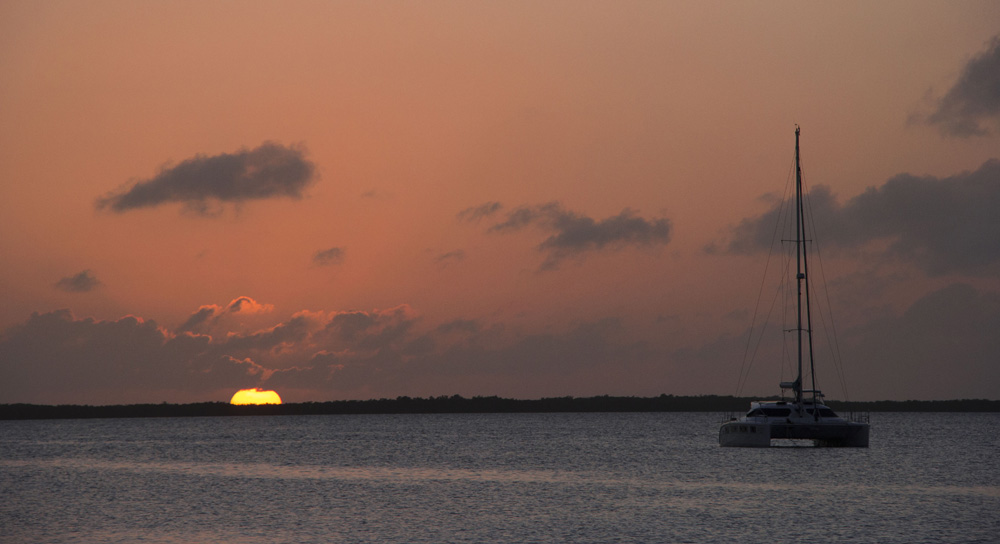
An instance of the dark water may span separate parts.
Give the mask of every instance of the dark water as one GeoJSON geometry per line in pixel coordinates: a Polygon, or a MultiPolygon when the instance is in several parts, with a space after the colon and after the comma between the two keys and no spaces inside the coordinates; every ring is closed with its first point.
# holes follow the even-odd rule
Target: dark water
{"type": "Polygon", "coordinates": [[[333,416],[75,420],[0,422],[0,542],[219,542],[242,543],[305,542],[1000,542],[1000,414],[873,414],[870,449],[773,448],[764,450],[719,448],[716,435],[720,414],[580,414],[333,416]]]}

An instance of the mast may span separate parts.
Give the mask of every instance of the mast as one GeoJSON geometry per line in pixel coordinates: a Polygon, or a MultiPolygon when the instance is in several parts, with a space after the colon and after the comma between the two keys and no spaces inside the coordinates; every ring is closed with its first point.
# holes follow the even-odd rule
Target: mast
{"type": "MultiPolygon", "coordinates": [[[[802,374],[803,352],[803,334],[805,332],[808,346],[809,367],[811,382],[811,387],[808,391],[812,396],[815,406],[818,392],[816,388],[813,344],[811,320],[811,311],[808,275],[807,241],[806,237],[805,216],[800,159],[800,149],[799,144],[800,128],[796,126],[795,134],[796,138],[795,153],[796,181],[796,210],[797,284],[798,374],[795,384],[796,403],[803,401],[802,374]],[[803,308],[802,304],[803,284],[805,291],[805,311],[806,327],[802,328],[802,320],[803,308]]],[[[818,410],[813,413],[818,420],[818,410]]]]}
{"type": "Polygon", "coordinates": [[[802,232],[803,228],[801,186],[802,188],[801,176],[799,138],[801,129],[796,125],[795,132],[795,158],[796,180],[796,254],[797,266],[796,270],[797,290],[797,377],[794,383],[795,403],[800,404],[802,400],[802,362],[803,356],[802,335],[803,331],[802,324],[802,285],[806,275],[803,271],[802,247],[804,243],[802,232]]]}

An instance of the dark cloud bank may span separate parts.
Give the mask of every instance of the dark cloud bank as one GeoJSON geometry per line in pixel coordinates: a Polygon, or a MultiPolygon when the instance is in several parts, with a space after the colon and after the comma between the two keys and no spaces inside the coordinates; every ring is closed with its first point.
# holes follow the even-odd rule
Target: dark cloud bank
{"type": "Polygon", "coordinates": [[[210,214],[214,206],[224,203],[240,204],[246,201],[282,197],[301,198],[303,189],[315,178],[315,166],[305,158],[305,150],[300,146],[287,147],[268,141],[255,149],[210,156],[199,155],[172,166],[166,166],[153,178],[139,181],[120,191],[111,193],[97,200],[96,207],[117,213],[169,203],[182,203],[187,210],[202,214],[210,214]]]}
{"type": "Polygon", "coordinates": [[[1000,394],[1000,322],[1000,294],[980,291],[968,284],[956,283],[925,295],[900,315],[883,316],[847,331],[842,340],[845,356],[859,363],[852,375],[855,379],[863,376],[865,383],[861,385],[869,396],[876,392],[886,398],[900,399],[916,396],[927,399],[957,398],[957,391],[964,391],[966,397],[996,399],[1000,394]]]}
{"type": "MultiPolygon", "coordinates": [[[[504,219],[487,228],[489,232],[504,234],[521,230],[527,227],[533,227],[553,233],[537,246],[538,250],[546,254],[541,270],[557,269],[563,260],[590,252],[608,249],[619,249],[630,246],[649,246],[667,244],[670,239],[672,226],[667,218],[647,219],[637,216],[635,211],[626,209],[615,216],[599,220],[565,209],[557,201],[541,205],[519,207],[507,213],[504,219]]],[[[497,202],[490,202],[477,207],[468,208],[458,214],[459,219],[467,221],[478,221],[495,215],[503,206],[497,202]]]]}
{"type": "Polygon", "coordinates": [[[986,135],[995,132],[997,123],[1000,119],[1000,35],[993,38],[984,51],[973,58],[965,65],[957,82],[939,100],[934,111],[921,119],[926,123],[938,127],[944,135],[962,137],[986,135]],[[988,128],[992,123],[993,129],[988,128]]]}
{"type": "MultiPolygon", "coordinates": [[[[242,296],[226,306],[204,305],[174,330],[132,315],[109,321],[75,317],[67,310],[36,314],[0,335],[0,403],[91,404],[225,400],[236,389],[259,386],[306,400],[448,395],[497,395],[521,398],[568,395],[623,394],[731,394],[736,382],[735,366],[742,356],[746,340],[726,335],[700,346],[666,346],[628,339],[626,323],[612,317],[583,322],[555,332],[517,333],[497,324],[461,319],[428,328],[409,306],[369,311],[299,312],[271,326],[243,330],[227,326],[227,319],[268,312],[271,307],[242,296]]],[[[896,399],[996,398],[1000,385],[1000,297],[959,283],[926,295],[901,314],[878,316],[843,333],[843,354],[851,369],[848,379],[853,400],[896,399]]],[[[777,381],[747,390],[750,394],[772,394],[777,381]]],[[[824,366],[824,387],[837,380],[830,369],[824,366]]]]}
{"type": "MultiPolygon", "coordinates": [[[[974,279],[995,277],[1000,266],[1000,160],[991,159],[973,171],[942,178],[901,174],[840,204],[827,186],[816,186],[810,192],[806,203],[819,234],[810,234],[824,249],[847,251],[869,263],[903,262],[931,277],[963,276],[974,279]]],[[[876,311],[861,317],[839,337],[844,361],[852,367],[847,379],[853,396],[860,392],[867,399],[896,399],[995,398],[1000,390],[1000,328],[1000,295],[962,283],[955,283],[922,296],[903,312],[876,311]]],[[[780,215],[787,213],[787,205],[779,204],[761,216],[745,219],[731,229],[729,237],[709,247],[707,251],[746,255],[770,250],[780,215]]],[[[692,357],[690,365],[712,365],[717,352],[707,350],[713,357],[692,357]]],[[[882,278],[872,274],[861,289],[894,278],[895,274],[882,278]]],[[[837,382],[828,364],[822,377],[827,385],[837,382]]],[[[864,292],[841,293],[848,299],[865,298],[864,292]]]]}
{"type": "MultiPolygon", "coordinates": [[[[880,312],[837,334],[841,365],[835,364],[829,346],[821,341],[816,350],[818,387],[833,400],[940,400],[974,398],[997,399],[1000,394],[1000,334],[1000,295],[962,283],[955,283],[924,295],[899,314],[880,312]],[[848,390],[842,390],[839,366],[843,369],[848,390]]],[[[685,347],[665,354],[664,358],[675,370],[671,375],[672,383],[697,384],[699,377],[703,387],[714,387],[713,393],[733,394],[737,387],[739,365],[747,345],[747,336],[722,335],[700,346],[685,347]]],[[[781,362],[789,356],[779,345],[757,348],[754,367],[741,394],[758,395],[776,395],[779,378],[790,379],[788,374],[779,374],[781,362]]]]}
{"type": "Polygon", "coordinates": [[[152,321],[130,316],[113,321],[100,321],[76,318],[67,310],[32,315],[28,321],[5,331],[0,342],[0,369],[5,377],[0,387],[0,402],[19,402],[108,404],[138,401],[153,390],[165,398],[187,392],[251,383],[250,377],[261,373],[262,369],[249,360],[236,360],[213,348],[208,337],[171,334],[152,321]]]}
{"type": "MultiPolygon", "coordinates": [[[[1000,164],[1000,160],[993,159],[984,163],[979,169],[944,178],[924,177],[902,174],[893,177],[880,187],[872,188],[842,204],[837,202],[827,186],[817,186],[810,191],[808,203],[819,232],[818,238],[823,247],[861,248],[875,241],[888,241],[887,256],[914,264],[930,275],[957,273],[972,275],[987,274],[1000,259],[1000,164]]],[[[729,240],[712,245],[708,250],[744,254],[765,250],[770,247],[781,207],[779,206],[760,216],[744,220],[733,228],[729,240]]]]}
{"type": "Polygon", "coordinates": [[[619,339],[621,326],[615,319],[581,324],[562,333],[508,336],[501,326],[484,327],[476,321],[456,320],[427,330],[419,328],[420,318],[407,306],[372,311],[300,312],[268,328],[239,331],[222,327],[228,315],[268,307],[243,296],[241,304],[203,306],[173,332],[151,320],[128,316],[110,322],[76,317],[67,310],[32,315],[25,323],[12,327],[0,334],[0,402],[115,404],[137,402],[214,400],[204,396],[256,385],[281,391],[306,390],[322,399],[409,395],[518,393],[549,384],[554,394],[570,394],[575,379],[587,379],[596,367],[627,375],[629,366],[649,361],[649,349],[619,339]]]}

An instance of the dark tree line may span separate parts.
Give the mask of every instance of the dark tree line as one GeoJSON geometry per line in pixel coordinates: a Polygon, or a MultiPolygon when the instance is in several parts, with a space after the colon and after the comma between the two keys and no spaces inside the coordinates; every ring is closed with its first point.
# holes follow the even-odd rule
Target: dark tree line
{"type": "MultiPolygon", "coordinates": [[[[421,398],[403,396],[391,399],[354,400],[239,406],[221,402],[182,404],[144,404],[99,406],[83,405],[54,405],[14,404],[0,405],[0,420],[38,419],[169,417],[198,417],[276,415],[390,414],[483,413],[621,412],[741,412],[746,410],[751,400],[762,400],[757,398],[710,395],[696,396],[675,396],[666,394],[655,397],[616,397],[612,396],[543,398],[534,400],[508,399],[494,396],[466,398],[458,395],[421,398]]],[[[835,411],[850,412],[1000,412],[1000,401],[973,399],[969,400],[922,401],[826,402],[835,411]]]]}

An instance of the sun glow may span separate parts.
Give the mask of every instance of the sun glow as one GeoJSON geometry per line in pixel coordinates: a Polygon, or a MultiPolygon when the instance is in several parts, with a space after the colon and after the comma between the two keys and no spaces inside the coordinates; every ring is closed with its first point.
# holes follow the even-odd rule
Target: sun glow
{"type": "Polygon", "coordinates": [[[231,404],[236,405],[278,404],[282,404],[281,398],[275,391],[269,390],[263,390],[259,388],[245,389],[240,390],[234,394],[230,402],[231,404]]]}

